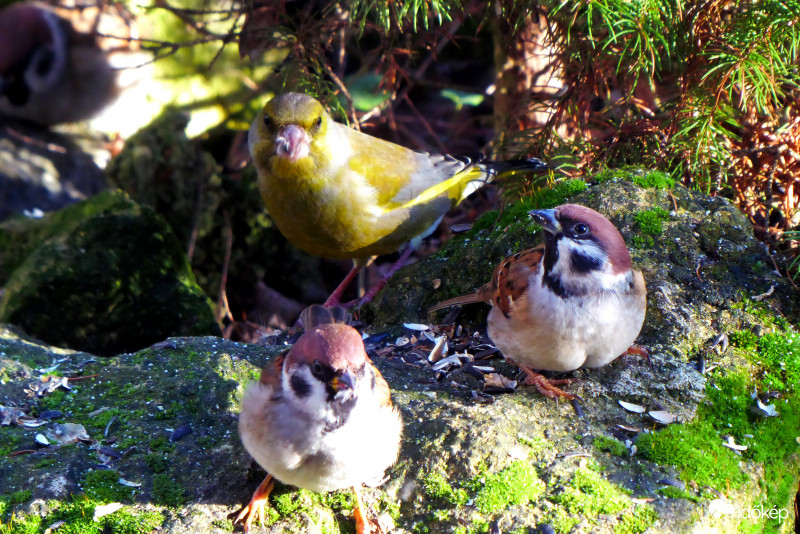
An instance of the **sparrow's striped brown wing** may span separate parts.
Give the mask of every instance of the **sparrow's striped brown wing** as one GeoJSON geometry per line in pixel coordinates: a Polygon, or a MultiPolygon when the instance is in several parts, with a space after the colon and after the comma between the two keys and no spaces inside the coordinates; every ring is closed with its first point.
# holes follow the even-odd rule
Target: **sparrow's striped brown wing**
{"type": "Polygon", "coordinates": [[[492,278],[491,287],[485,286],[478,291],[490,293],[491,303],[503,312],[505,317],[509,318],[512,303],[522,297],[527,291],[529,277],[542,261],[544,254],[544,244],[518,253],[508,257],[496,267],[492,278]]]}
{"type": "Polygon", "coordinates": [[[273,387],[274,390],[281,390],[281,376],[283,367],[288,351],[285,351],[263,368],[260,377],[260,383],[273,387]]]}
{"type": "Polygon", "coordinates": [[[390,388],[380,372],[373,364],[369,364],[371,368],[375,378],[373,386],[373,390],[379,401],[381,407],[388,407],[392,406],[390,388]]]}

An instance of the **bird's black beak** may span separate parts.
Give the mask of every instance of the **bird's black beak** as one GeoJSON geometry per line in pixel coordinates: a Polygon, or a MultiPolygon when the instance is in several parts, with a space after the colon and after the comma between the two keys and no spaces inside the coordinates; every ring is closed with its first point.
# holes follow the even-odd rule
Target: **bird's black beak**
{"type": "Polygon", "coordinates": [[[531,217],[546,231],[553,234],[557,234],[561,232],[561,226],[556,217],[556,210],[552,209],[545,209],[541,210],[533,210],[528,212],[531,217]]]}
{"type": "Polygon", "coordinates": [[[333,378],[330,383],[331,387],[338,393],[342,391],[350,390],[351,391],[355,389],[357,378],[353,372],[349,369],[345,369],[342,373],[333,378]]]}

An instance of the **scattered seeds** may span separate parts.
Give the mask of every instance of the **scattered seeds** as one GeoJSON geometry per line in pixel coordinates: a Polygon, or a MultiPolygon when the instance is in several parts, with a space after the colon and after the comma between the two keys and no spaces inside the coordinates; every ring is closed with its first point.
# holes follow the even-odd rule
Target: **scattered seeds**
{"type": "Polygon", "coordinates": [[[427,325],[416,323],[404,323],[404,327],[410,330],[423,332],[428,330],[431,328],[427,325]]]}
{"type": "Polygon", "coordinates": [[[125,506],[120,503],[116,502],[107,504],[99,505],[95,507],[93,519],[96,522],[103,517],[111,514],[119,510],[125,506]]]}
{"type": "Polygon", "coordinates": [[[732,436],[728,436],[726,441],[723,441],[722,445],[732,450],[738,454],[742,454],[740,451],[748,450],[748,446],[736,444],[734,439],[732,436]]]}
{"type": "Polygon", "coordinates": [[[648,416],[656,422],[663,425],[669,425],[675,421],[675,415],[667,411],[663,410],[657,410],[648,412],[648,416]]]}
{"type": "Polygon", "coordinates": [[[618,401],[618,402],[622,408],[630,412],[637,413],[643,413],[647,410],[643,406],[626,402],[621,400],[618,401]]]}
{"type": "Polygon", "coordinates": [[[446,336],[441,336],[436,338],[434,347],[431,351],[428,356],[428,361],[432,363],[437,362],[447,355],[448,349],[448,345],[446,336]]]}

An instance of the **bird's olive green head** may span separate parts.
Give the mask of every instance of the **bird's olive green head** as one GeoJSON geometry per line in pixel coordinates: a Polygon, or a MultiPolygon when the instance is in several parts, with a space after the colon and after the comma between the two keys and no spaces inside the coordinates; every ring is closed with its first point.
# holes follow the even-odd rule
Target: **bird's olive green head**
{"type": "Polygon", "coordinates": [[[277,96],[268,102],[261,113],[257,116],[251,128],[249,141],[251,153],[256,158],[277,156],[291,165],[306,158],[311,153],[311,144],[322,137],[327,130],[330,117],[319,101],[307,95],[298,93],[286,93],[277,96]]]}

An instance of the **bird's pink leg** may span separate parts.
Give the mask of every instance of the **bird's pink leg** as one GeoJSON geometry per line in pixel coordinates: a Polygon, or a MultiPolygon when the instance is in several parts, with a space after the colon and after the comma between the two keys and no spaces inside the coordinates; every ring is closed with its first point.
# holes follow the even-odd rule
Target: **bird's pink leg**
{"type": "Polygon", "coordinates": [[[370,302],[376,295],[388,282],[388,281],[394,273],[405,265],[416,247],[409,244],[403,251],[400,256],[385,275],[381,281],[372,288],[360,299],[359,299],[347,304],[360,306],[370,302]]]}
{"type": "Polygon", "coordinates": [[[353,267],[350,271],[328,298],[323,305],[324,307],[329,308],[340,306],[344,306],[346,307],[351,303],[341,304],[340,300],[342,295],[346,289],[358,274],[363,267],[356,264],[353,267]]]}
{"type": "Polygon", "coordinates": [[[373,526],[367,518],[364,512],[364,506],[360,496],[358,488],[354,487],[353,489],[355,496],[354,517],[356,529],[356,534],[373,534],[373,526]]]}
{"type": "Polygon", "coordinates": [[[264,508],[268,498],[274,486],[274,480],[272,476],[268,474],[256,490],[253,495],[250,501],[239,513],[233,524],[244,522],[244,531],[248,532],[254,519],[257,515],[257,521],[263,526],[265,518],[265,512],[264,508]]]}
{"type": "Polygon", "coordinates": [[[550,399],[554,399],[557,397],[562,397],[571,400],[578,398],[578,396],[564,391],[556,386],[571,383],[574,379],[561,379],[551,380],[540,374],[535,372],[530,368],[507,359],[509,361],[520,368],[526,375],[525,383],[536,387],[539,392],[550,399]]]}

